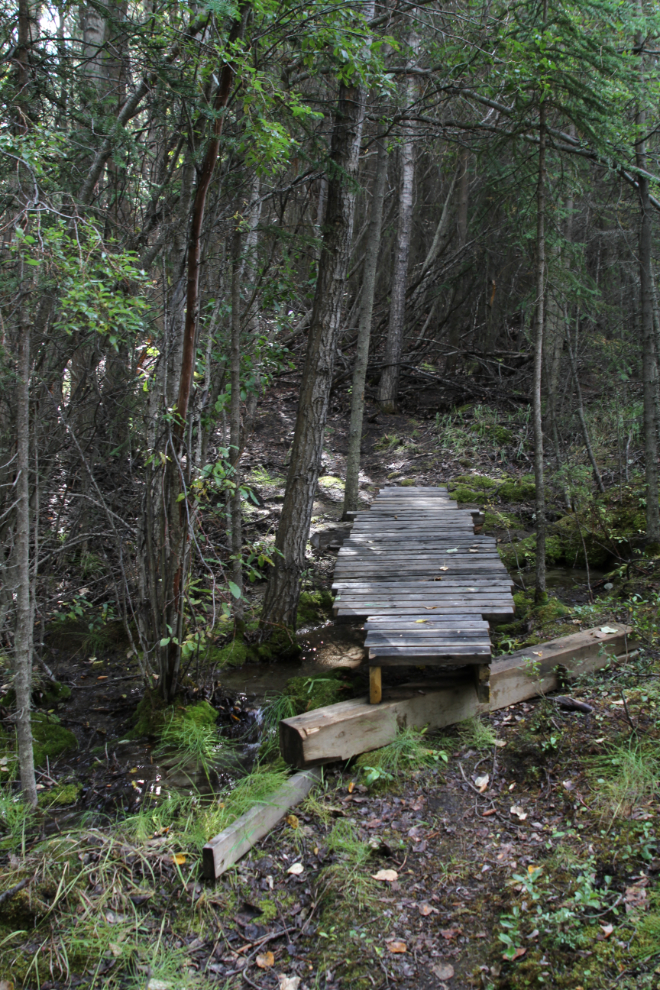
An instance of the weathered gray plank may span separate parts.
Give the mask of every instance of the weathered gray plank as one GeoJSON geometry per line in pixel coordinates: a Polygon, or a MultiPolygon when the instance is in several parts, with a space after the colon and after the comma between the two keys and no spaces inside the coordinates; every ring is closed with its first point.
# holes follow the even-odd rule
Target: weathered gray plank
{"type": "Polygon", "coordinates": [[[236,862],[260,839],[265,836],[286,813],[289,809],[303,800],[320,777],[320,772],[313,770],[306,770],[289,778],[268,800],[257,804],[211,840],[203,848],[203,873],[206,878],[215,879],[236,862]]]}

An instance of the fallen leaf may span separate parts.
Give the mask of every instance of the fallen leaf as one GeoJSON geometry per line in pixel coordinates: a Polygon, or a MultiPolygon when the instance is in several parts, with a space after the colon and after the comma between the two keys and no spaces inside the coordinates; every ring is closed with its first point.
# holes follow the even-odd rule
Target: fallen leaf
{"type": "MultiPolygon", "coordinates": [[[[121,956],[123,952],[122,947],[116,943],[109,943],[108,947],[113,956],[117,958],[121,956]]],[[[2,986],[0,983],[0,990],[2,990],[2,986]]]]}
{"type": "Polygon", "coordinates": [[[14,990],[14,983],[10,981],[6,980],[0,980],[0,990],[14,990]]]}
{"type": "Polygon", "coordinates": [[[503,748],[507,745],[507,741],[505,740],[496,739],[493,741],[493,745],[498,748],[503,748]]]}
{"type": "Polygon", "coordinates": [[[299,820],[295,814],[290,814],[286,816],[286,821],[289,826],[294,830],[299,827],[299,820]]]}
{"type": "Polygon", "coordinates": [[[274,955],[272,951],[267,951],[262,954],[256,956],[256,966],[263,969],[269,969],[274,965],[275,959],[274,955]]]}
{"type": "Polygon", "coordinates": [[[170,982],[152,978],[148,981],[147,986],[147,990],[171,990],[172,985],[170,982]]]}
{"type": "Polygon", "coordinates": [[[450,964],[441,962],[431,966],[431,972],[440,980],[448,980],[454,977],[454,967],[450,964]]]}
{"type": "Polygon", "coordinates": [[[288,868],[287,873],[297,876],[302,874],[304,871],[304,867],[302,863],[298,862],[293,864],[288,868]]]}
{"type": "Polygon", "coordinates": [[[524,821],[528,816],[521,806],[517,805],[513,805],[510,809],[510,813],[517,816],[519,820],[524,821]]]}
{"type": "Polygon", "coordinates": [[[392,939],[386,943],[389,952],[397,954],[407,952],[407,947],[405,942],[401,940],[397,939],[392,939]]]}
{"type": "Polygon", "coordinates": [[[482,816],[484,817],[488,817],[493,815],[497,813],[497,809],[493,808],[483,811],[482,816]]]}
{"type": "Polygon", "coordinates": [[[602,626],[604,627],[600,627],[600,632],[608,634],[613,634],[618,632],[618,629],[608,626],[602,626]]]}
{"type": "Polygon", "coordinates": [[[444,552],[448,554],[449,554],[458,552],[458,548],[453,548],[452,549],[448,549],[444,552]]]}
{"type": "Polygon", "coordinates": [[[438,569],[442,571],[446,571],[448,570],[448,566],[442,566],[438,568],[438,569]]]}
{"type": "Polygon", "coordinates": [[[105,912],[105,918],[108,923],[112,924],[116,924],[125,923],[128,919],[127,915],[123,915],[110,910],[105,912]]]}
{"type": "Polygon", "coordinates": [[[172,858],[174,863],[177,865],[184,865],[186,862],[186,855],[181,853],[176,853],[178,854],[174,854],[172,858]]]}
{"type": "Polygon", "coordinates": [[[432,913],[438,910],[431,907],[427,902],[423,902],[418,905],[418,910],[421,915],[425,917],[429,916],[432,913]]]}
{"type": "Polygon", "coordinates": [[[642,886],[631,886],[626,888],[624,900],[627,913],[637,910],[644,910],[647,905],[647,891],[642,886]]]}
{"type": "Polygon", "coordinates": [[[348,785],[347,789],[349,794],[352,794],[355,787],[355,784],[352,780],[348,785]]]}
{"type": "Polygon", "coordinates": [[[542,651],[540,652],[532,651],[534,655],[541,657],[543,655],[542,651]]]}
{"type": "Polygon", "coordinates": [[[377,828],[378,826],[382,824],[382,820],[377,818],[371,820],[366,824],[366,828],[373,829],[377,828]]]}
{"type": "Polygon", "coordinates": [[[298,990],[302,979],[298,976],[290,977],[280,974],[279,979],[280,983],[279,990],[298,990]]]}
{"type": "Polygon", "coordinates": [[[441,935],[444,939],[449,941],[453,939],[458,935],[462,934],[462,929],[458,927],[454,927],[440,930],[441,935]]]}
{"type": "MultiPolygon", "coordinates": [[[[514,961],[521,957],[525,955],[527,950],[524,948],[518,947],[515,951],[514,955],[512,956],[510,961],[514,961]]],[[[510,958],[505,956],[502,958],[510,958]]]]}
{"type": "Polygon", "coordinates": [[[398,871],[391,869],[381,869],[375,874],[371,877],[377,881],[394,882],[398,880],[398,871]]]}
{"type": "Polygon", "coordinates": [[[487,772],[484,776],[474,778],[474,784],[481,794],[485,791],[488,786],[490,780],[490,776],[487,772]]]}
{"type": "Polygon", "coordinates": [[[562,786],[563,786],[565,790],[570,791],[574,790],[575,785],[574,784],[571,780],[566,780],[562,782],[562,786]]]}
{"type": "Polygon", "coordinates": [[[423,619],[425,618],[421,618],[414,621],[417,623],[425,623],[429,620],[423,619]]]}
{"type": "Polygon", "coordinates": [[[599,925],[602,931],[605,938],[609,937],[614,931],[614,926],[611,924],[604,925],[599,925]]]}

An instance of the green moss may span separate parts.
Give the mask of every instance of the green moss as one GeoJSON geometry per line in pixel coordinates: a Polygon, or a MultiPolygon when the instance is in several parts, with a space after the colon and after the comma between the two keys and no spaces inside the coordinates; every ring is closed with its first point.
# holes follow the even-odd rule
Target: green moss
{"type": "Polygon", "coordinates": [[[75,735],[61,725],[55,717],[39,712],[34,712],[32,716],[32,733],[34,741],[34,760],[35,766],[45,765],[47,760],[53,760],[68,750],[76,749],[78,745],[75,735]]]}
{"type": "Polygon", "coordinates": [[[209,653],[209,659],[212,663],[220,668],[225,668],[238,667],[256,659],[255,653],[254,649],[239,638],[234,638],[228,643],[220,647],[213,647],[209,653]]]}
{"type": "Polygon", "coordinates": [[[562,617],[570,613],[571,610],[556,598],[552,597],[548,597],[547,602],[535,608],[534,614],[540,623],[546,623],[562,617]]]}
{"type": "Polygon", "coordinates": [[[484,514],[484,527],[486,530],[491,529],[513,529],[522,528],[522,522],[514,515],[503,511],[493,510],[486,510],[484,514]]]}
{"type": "Polygon", "coordinates": [[[302,592],[300,596],[297,613],[297,627],[324,623],[331,616],[334,599],[330,592],[324,589],[324,590],[302,592]]]}
{"type": "Polygon", "coordinates": [[[203,700],[195,704],[186,708],[182,715],[183,719],[195,722],[197,725],[214,726],[218,717],[218,713],[215,708],[205,700],[203,700]]]}
{"type": "Polygon", "coordinates": [[[134,717],[135,721],[134,728],[127,734],[127,738],[138,738],[144,736],[157,736],[163,728],[165,713],[165,703],[159,694],[148,690],[137,706],[134,717]]]}
{"type": "Polygon", "coordinates": [[[291,699],[298,714],[336,703],[341,699],[341,694],[346,691],[346,686],[340,673],[330,670],[327,675],[320,677],[308,677],[298,676],[288,680],[285,689],[284,694],[291,699]]]}
{"type": "Polygon", "coordinates": [[[472,431],[479,434],[494,443],[500,445],[506,445],[512,443],[514,439],[513,433],[508,429],[499,425],[494,425],[476,424],[472,426],[472,431]]]}
{"type": "Polygon", "coordinates": [[[318,484],[324,488],[337,488],[344,489],[345,485],[343,480],[337,477],[331,476],[323,476],[318,479],[318,484]]]}
{"type": "Polygon", "coordinates": [[[528,614],[533,605],[533,594],[521,591],[514,593],[513,598],[515,606],[516,620],[524,619],[528,614]]]}
{"type": "Polygon", "coordinates": [[[533,501],[536,496],[536,487],[532,476],[525,476],[520,481],[508,480],[504,481],[499,488],[498,493],[499,498],[503,501],[516,503],[533,501]]]}
{"type": "Polygon", "coordinates": [[[495,489],[499,487],[499,482],[485,475],[463,475],[456,478],[453,483],[466,485],[474,489],[487,491],[495,489]]]}
{"type": "Polygon", "coordinates": [[[71,698],[71,688],[58,682],[53,683],[49,682],[47,689],[43,694],[41,703],[45,706],[53,706],[58,703],[65,701],[71,698]]]}
{"type": "Polygon", "coordinates": [[[403,487],[414,486],[416,483],[414,479],[405,479],[400,482],[400,486],[403,487]]]}
{"type": "Polygon", "coordinates": [[[72,782],[67,784],[59,784],[49,790],[43,792],[39,795],[38,800],[39,806],[43,807],[62,806],[74,804],[77,800],[82,789],[82,785],[76,782],[72,782]]]}
{"type": "Polygon", "coordinates": [[[254,657],[263,661],[291,659],[297,658],[302,653],[302,648],[295,635],[293,630],[279,626],[273,630],[265,642],[256,647],[252,648],[254,657]]]}
{"type": "Polygon", "coordinates": [[[450,491],[450,497],[456,500],[459,504],[464,503],[473,503],[482,501],[482,496],[477,491],[462,485],[460,485],[450,491]]]}
{"type": "Polygon", "coordinates": [[[278,914],[278,906],[276,902],[272,900],[267,900],[265,899],[257,902],[257,906],[261,914],[259,920],[266,923],[277,920],[278,914]]]}

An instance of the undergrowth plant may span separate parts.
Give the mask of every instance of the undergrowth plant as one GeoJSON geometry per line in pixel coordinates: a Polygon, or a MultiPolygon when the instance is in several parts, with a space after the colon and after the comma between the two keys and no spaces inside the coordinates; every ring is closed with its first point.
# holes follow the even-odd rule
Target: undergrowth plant
{"type": "Polygon", "coordinates": [[[401,774],[427,767],[437,766],[440,761],[448,762],[445,750],[430,748],[425,729],[421,730],[409,727],[399,731],[393,742],[375,751],[363,754],[356,759],[356,764],[362,769],[366,786],[371,786],[379,782],[390,782],[401,774]]]}
{"type": "Polygon", "coordinates": [[[611,824],[616,818],[626,818],[639,806],[649,801],[656,795],[660,777],[660,752],[656,741],[643,742],[636,738],[632,738],[627,742],[609,749],[607,753],[594,759],[592,765],[592,782],[596,796],[596,804],[604,818],[609,818],[611,824]]]}
{"type": "Polygon", "coordinates": [[[373,849],[369,844],[360,840],[354,826],[345,819],[340,819],[329,834],[327,840],[328,850],[335,854],[336,861],[324,869],[319,876],[317,887],[317,901],[324,901],[340,898],[348,903],[356,906],[359,912],[373,905],[377,892],[377,885],[371,876],[369,862],[373,855],[373,849]]]}

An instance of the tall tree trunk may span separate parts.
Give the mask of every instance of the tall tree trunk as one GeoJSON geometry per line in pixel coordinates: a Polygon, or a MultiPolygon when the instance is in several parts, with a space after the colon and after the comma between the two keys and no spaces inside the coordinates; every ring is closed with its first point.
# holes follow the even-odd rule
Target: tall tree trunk
{"type": "Polygon", "coordinates": [[[360,459],[366,381],[373,310],[387,176],[388,158],[386,140],[382,135],[377,142],[378,152],[366,246],[355,362],[352,384],[351,405],[344,503],[343,510],[345,519],[347,512],[355,512],[358,507],[360,459]]]}
{"type": "Polygon", "coordinates": [[[241,453],[241,393],[240,378],[241,344],[240,270],[241,236],[237,230],[234,238],[232,264],[231,310],[230,380],[231,384],[230,407],[230,462],[234,470],[232,477],[233,487],[230,502],[232,566],[232,578],[237,590],[232,590],[235,631],[236,635],[242,635],[244,610],[243,606],[242,547],[242,517],[241,513],[240,470],[239,465],[241,453]]]}
{"type": "Polygon", "coordinates": [[[461,148],[459,154],[459,166],[460,172],[457,217],[457,227],[458,243],[459,247],[463,247],[467,241],[468,221],[469,189],[469,151],[465,148],[461,148]]]}
{"type": "Polygon", "coordinates": [[[260,632],[266,638],[277,626],[294,627],[300,590],[300,581],[322,454],[324,434],[334,369],[354,220],[356,184],[367,91],[362,86],[341,84],[332,135],[327,203],[323,225],[323,249],[321,253],[292,451],[281,518],[276,541],[277,555],[269,579],[263,606],[260,632]]]}
{"type": "MultiPolygon", "coordinates": [[[[159,649],[159,687],[164,698],[171,701],[175,694],[180,666],[184,618],[184,597],[190,555],[189,551],[192,520],[188,514],[189,508],[183,494],[183,459],[188,411],[192,389],[197,337],[202,234],[207,196],[217,161],[224,119],[223,111],[229,100],[234,78],[234,65],[227,61],[223,67],[213,105],[215,116],[212,133],[199,169],[192,209],[187,260],[186,304],[176,416],[165,474],[163,495],[166,517],[164,521],[163,545],[169,562],[164,575],[171,581],[165,600],[165,616],[163,625],[167,628],[166,642],[159,649]]],[[[246,7],[242,5],[242,17],[236,20],[229,35],[229,45],[241,35],[246,7]]]]}
{"type": "Polygon", "coordinates": [[[546,578],[545,555],[546,533],[544,477],[544,446],[542,404],[542,385],[545,277],[546,143],[546,104],[543,100],[540,105],[539,149],[537,203],[536,270],[536,305],[533,389],[534,465],[536,492],[536,566],[535,599],[537,603],[544,601],[546,594],[546,578]]]}
{"type": "MultiPolygon", "coordinates": [[[[404,137],[400,150],[400,178],[399,215],[396,239],[391,294],[389,324],[384,359],[384,366],[379,385],[379,402],[384,412],[395,413],[397,404],[405,324],[405,304],[412,224],[413,202],[413,192],[415,165],[413,135],[413,124],[403,123],[404,137]]],[[[411,107],[414,101],[416,89],[415,77],[411,75],[406,82],[406,108],[411,107]]],[[[418,41],[414,35],[410,40],[411,49],[416,52],[418,41]]]]}
{"type": "Polygon", "coordinates": [[[604,493],[605,489],[595,457],[591,443],[585,415],[577,364],[577,329],[576,334],[575,355],[573,351],[570,336],[568,316],[565,313],[565,326],[570,365],[578,403],[578,417],[580,421],[583,438],[599,492],[604,493]]]}
{"type": "MultiPolygon", "coordinates": [[[[646,540],[651,547],[660,543],[660,514],[658,480],[658,458],[657,429],[655,403],[658,372],[654,327],[654,294],[652,262],[652,220],[648,177],[639,174],[637,178],[640,203],[639,256],[643,382],[643,416],[646,470],[646,540]]],[[[636,121],[640,137],[636,145],[636,165],[643,170],[647,169],[647,153],[644,135],[647,125],[646,108],[639,106],[636,121]]],[[[641,50],[644,39],[639,31],[636,36],[637,48],[641,50]]],[[[640,15],[644,13],[640,0],[638,7],[640,15]]],[[[640,74],[644,82],[643,59],[640,74]]]]}
{"type": "Polygon", "coordinates": [[[29,463],[30,439],[29,418],[30,370],[30,346],[29,331],[26,319],[21,319],[19,327],[17,380],[16,391],[17,403],[16,426],[17,437],[16,518],[15,552],[16,556],[16,603],[15,654],[14,660],[15,668],[14,686],[16,695],[16,721],[21,787],[25,801],[32,806],[38,804],[33,759],[33,747],[31,729],[31,716],[33,613],[31,605],[29,463]]]}

